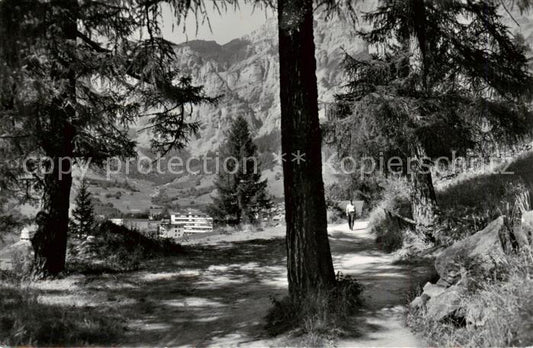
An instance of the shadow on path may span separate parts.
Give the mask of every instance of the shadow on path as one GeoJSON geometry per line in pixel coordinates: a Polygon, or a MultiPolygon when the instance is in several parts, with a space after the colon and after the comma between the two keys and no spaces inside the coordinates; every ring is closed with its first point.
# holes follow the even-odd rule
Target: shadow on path
{"type": "MultiPolygon", "coordinates": [[[[44,301],[65,303],[65,296],[76,297],[76,305],[97,307],[119,316],[127,323],[128,331],[119,340],[121,345],[132,346],[218,346],[253,345],[261,346],[276,345],[275,341],[268,339],[264,332],[264,318],[271,306],[271,297],[280,298],[287,294],[285,243],[283,238],[265,240],[253,240],[204,246],[198,245],[185,247],[185,254],[150,261],[143,271],[129,273],[71,277],[68,292],[53,287],[41,289],[44,293],[44,301]]],[[[430,272],[430,268],[392,265],[392,257],[378,250],[364,222],[356,222],[355,231],[349,231],[345,225],[332,225],[329,229],[330,240],[335,270],[353,276],[366,287],[363,293],[365,308],[351,320],[354,328],[353,337],[347,337],[337,342],[339,346],[413,346],[424,344],[411,334],[404,324],[405,304],[408,296],[430,272]]]]}
{"type": "Polygon", "coordinates": [[[125,345],[190,346],[204,346],[212,344],[234,344],[260,340],[263,338],[263,319],[271,305],[270,297],[283,297],[286,293],[284,249],[284,241],[279,239],[273,240],[254,240],[245,242],[188,248],[184,256],[153,261],[148,267],[149,271],[138,272],[116,276],[87,278],[82,288],[100,298],[100,302],[119,312],[127,320],[129,329],[125,338],[121,343],[125,345]]]}
{"type": "Polygon", "coordinates": [[[432,264],[428,265],[399,265],[393,264],[393,256],[380,251],[376,245],[374,236],[369,233],[366,222],[358,220],[352,232],[344,225],[333,225],[329,227],[330,240],[335,270],[354,277],[364,286],[363,296],[364,306],[363,310],[352,318],[355,328],[353,337],[346,337],[337,342],[338,346],[425,346],[424,340],[413,335],[405,324],[406,304],[418,287],[432,277],[434,272],[432,264]]]}

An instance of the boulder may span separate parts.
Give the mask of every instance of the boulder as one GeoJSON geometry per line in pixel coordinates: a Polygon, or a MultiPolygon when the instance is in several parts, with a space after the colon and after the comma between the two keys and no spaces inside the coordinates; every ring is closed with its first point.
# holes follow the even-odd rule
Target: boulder
{"type": "Polygon", "coordinates": [[[428,318],[437,321],[441,321],[450,318],[456,317],[461,308],[461,299],[465,292],[465,288],[459,285],[453,285],[438,295],[429,299],[426,304],[428,318]]]}
{"type": "Polygon", "coordinates": [[[436,284],[437,285],[442,286],[440,287],[444,287],[446,288],[452,285],[442,278],[439,278],[439,279],[436,284]]]}
{"type": "Polygon", "coordinates": [[[424,308],[423,307],[430,298],[438,296],[446,290],[446,287],[428,282],[424,287],[421,295],[417,297],[410,303],[410,307],[414,309],[424,308]]]}
{"type": "Polygon", "coordinates": [[[424,286],[423,290],[423,294],[420,296],[427,298],[427,299],[435,297],[439,295],[445,291],[446,287],[435,284],[429,282],[424,286]]]}
{"type": "Polygon", "coordinates": [[[507,228],[505,224],[505,218],[502,216],[492,222],[484,229],[454,244],[446,249],[436,258],[435,265],[436,270],[442,280],[441,284],[444,283],[452,285],[457,283],[461,278],[464,269],[463,266],[468,263],[475,263],[477,271],[482,274],[488,274],[498,265],[504,262],[505,254],[501,244],[500,235],[501,231],[507,228]]]}
{"type": "Polygon", "coordinates": [[[417,296],[409,305],[411,309],[420,309],[424,307],[425,302],[422,297],[423,296],[417,296]]]}

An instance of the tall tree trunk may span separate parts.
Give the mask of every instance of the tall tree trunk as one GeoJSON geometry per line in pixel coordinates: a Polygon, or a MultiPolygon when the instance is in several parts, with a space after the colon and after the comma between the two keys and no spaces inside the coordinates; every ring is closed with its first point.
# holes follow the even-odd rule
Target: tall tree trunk
{"type": "Polygon", "coordinates": [[[433,186],[431,173],[414,173],[411,175],[412,193],[412,201],[413,219],[417,224],[417,228],[427,231],[434,226],[437,218],[437,205],[434,188],[433,186]]]}
{"type": "Polygon", "coordinates": [[[321,140],[318,115],[315,49],[313,38],[313,25],[312,0],[278,0],[281,120],[282,150],[285,155],[283,164],[285,201],[287,232],[286,239],[289,292],[294,301],[322,288],[333,287],[335,278],[327,232],[326,210],[322,174],[321,151],[321,140]]]}
{"type": "Polygon", "coordinates": [[[414,157],[414,166],[412,166],[410,175],[411,187],[411,195],[413,219],[416,224],[416,231],[427,236],[433,240],[432,232],[438,217],[438,207],[430,169],[432,164],[427,157],[423,148],[420,144],[416,144],[413,151],[414,157]]]}
{"type": "MultiPolygon", "coordinates": [[[[38,229],[32,240],[35,253],[36,272],[41,275],[55,275],[64,270],[69,219],[70,194],[72,182],[71,166],[73,162],[75,129],[72,124],[72,119],[75,115],[76,93],[76,77],[75,72],[69,65],[69,60],[57,59],[64,62],[61,66],[56,66],[52,73],[53,81],[65,81],[61,95],[55,99],[47,114],[46,130],[43,135],[41,145],[46,154],[51,160],[49,173],[45,174],[41,209],[37,219],[38,229]]],[[[68,52],[62,51],[67,47],[66,42],[76,43],[78,0],[53,0],[52,4],[56,7],[58,15],[55,19],[55,24],[62,29],[52,40],[57,40],[61,45],[51,47],[51,54],[61,57],[68,56],[68,52]]]]}
{"type": "MultiPolygon", "coordinates": [[[[70,197],[70,193],[72,182],[72,176],[70,172],[70,162],[61,158],[62,156],[53,156],[53,169],[50,174],[45,175],[44,182],[44,189],[41,207],[37,221],[39,227],[32,241],[35,253],[35,261],[37,273],[44,276],[57,274],[64,270],[65,266],[65,260],[69,217],[68,219],[70,197]],[[59,168],[63,168],[60,174],[59,168]]],[[[68,150],[64,155],[68,156],[68,150]]],[[[72,158],[72,152],[70,152],[70,158],[72,158]]],[[[69,140],[65,138],[65,143],[69,140]]]]}

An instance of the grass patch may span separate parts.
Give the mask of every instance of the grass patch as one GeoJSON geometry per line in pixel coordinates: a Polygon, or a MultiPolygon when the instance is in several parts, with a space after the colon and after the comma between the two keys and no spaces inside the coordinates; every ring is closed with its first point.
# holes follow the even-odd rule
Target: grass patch
{"type": "Polygon", "coordinates": [[[515,203],[516,197],[526,192],[533,193],[533,152],[527,152],[509,162],[492,169],[487,173],[464,173],[459,178],[444,185],[437,185],[436,195],[441,214],[441,226],[437,234],[437,238],[440,244],[447,246],[476,232],[481,230],[489,223],[501,215],[509,213],[515,203]]]}
{"type": "MultiPolygon", "coordinates": [[[[502,215],[509,214],[518,196],[526,192],[533,193],[533,152],[529,152],[517,158],[511,162],[484,174],[476,173],[462,175],[457,179],[440,185],[436,184],[436,198],[440,213],[439,225],[435,232],[436,246],[448,246],[481,230],[492,221],[502,215]]],[[[410,238],[408,229],[412,227],[404,223],[389,212],[408,218],[412,217],[409,193],[410,189],[406,180],[402,178],[389,178],[385,182],[381,200],[370,214],[369,223],[372,231],[376,236],[376,241],[381,250],[388,252],[411,246],[412,238],[410,238]]]]}
{"type": "Polygon", "coordinates": [[[517,196],[528,190],[524,180],[518,175],[486,174],[466,179],[447,187],[442,190],[437,191],[437,200],[441,213],[440,227],[436,234],[439,244],[447,246],[472,234],[481,230],[492,221],[503,214],[507,214],[509,210],[514,204],[517,196]]]}
{"type": "MultiPolygon", "coordinates": [[[[116,342],[125,329],[123,320],[110,314],[104,309],[71,307],[45,304],[38,302],[39,291],[21,288],[17,286],[1,286],[2,295],[0,299],[0,345],[19,346],[23,345],[40,346],[66,345],[71,346],[107,344],[111,342],[116,342]]],[[[3,283],[7,280],[4,276],[3,283]]]]}
{"type": "Polygon", "coordinates": [[[360,295],[362,287],[355,279],[338,273],[336,286],[332,289],[326,290],[322,289],[309,295],[296,303],[288,297],[279,300],[273,299],[273,305],[266,318],[266,330],[269,335],[274,336],[288,332],[290,337],[296,337],[300,345],[309,346],[320,346],[350,332],[353,328],[348,325],[349,317],[354,314],[361,304],[360,295]]]}

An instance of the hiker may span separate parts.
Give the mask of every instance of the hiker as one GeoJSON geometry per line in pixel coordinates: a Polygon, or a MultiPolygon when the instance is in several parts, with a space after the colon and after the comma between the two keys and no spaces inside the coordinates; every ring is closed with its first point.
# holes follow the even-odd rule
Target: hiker
{"type": "Polygon", "coordinates": [[[346,212],[348,220],[349,229],[352,230],[353,230],[354,223],[355,217],[355,207],[352,200],[350,200],[346,207],[346,212]]]}

